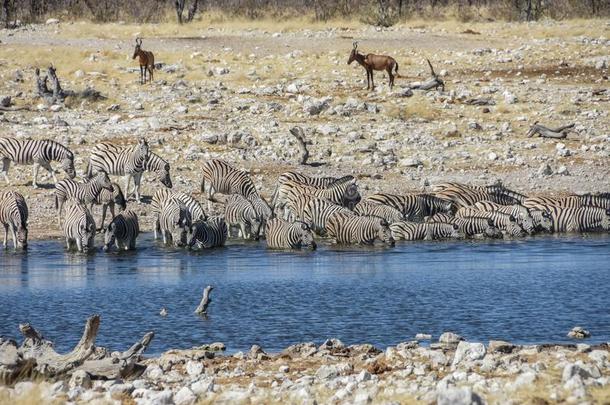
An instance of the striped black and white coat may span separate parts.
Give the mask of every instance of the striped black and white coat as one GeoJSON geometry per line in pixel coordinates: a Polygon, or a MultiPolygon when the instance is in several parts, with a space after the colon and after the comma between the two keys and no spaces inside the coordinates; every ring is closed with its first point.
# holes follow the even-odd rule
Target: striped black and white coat
{"type": "Polygon", "coordinates": [[[263,221],[250,201],[244,197],[238,194],[233,194],[227,198],[225,206],[225,220],[229,229],[229,235],[232,236],[232,231],[237,230],[237,236],[246,239],[254,238],[258,240],[260,233],[260,228],[263,221]]]}
{"type": "Polygon", "coordinates": [[[298,249],[305,248],[315,250],[316,246],[313,235],[310,228],[306,223],[299,221],[291,222],[285,221],[279,218],[273,218],[266,223],[266,239],[267,247],[273,249],[298,249]]]}
{"type": "Polygon", "coordinates": [[[154,194],[151,201],[151,212],[153,220],[153,224],[154,238],[157,239],[160,229],[159,214],[164,204],[171,198],[176,198],[185,204],[190,214],[192,222],[203,220],[207,220],[207,215],[202,206],[194,197],[189,194],[181,192],[173,192],[172,190],[165,188],[159,188],[154,194]]]}
{"type": "Polygon", "coordinates": [[[95,145],[92,151],[86,172],[88,177],[92,177],[96,172],[103,171],[111,175],[120,176],[125,176],[125,185],[124,189],[127,197],[129,194],[129,185],[132,178],[134,179],[136,200],[140,202],[140,181],[142,172],[146,171],[146,166],[149,155],[149,146],[147,141],[142,137],[136,146],[121,147],[108,143],[102,143],[95,145]]]}
{"type": "Polygon", "coordinates": [[[134,211],[130,210],[125,210],[115,216],[106,229],[105,234],[103,251],[108,251],[114,243],[118,250],[134,250],[136,247],[136,240],[140,232],[138,217],[134,211]]]}
{"type": "Polygon", "coordinates": [[[494,225],[493,221],[489,218],[476,217],[460,218],[454,217],[447,214],[439,213],[426,218],[426,222],[443,222],[457,225],[460,231],[463,232],[466,237],[471,238],[502,238],[503,235],[500,229],[494,225]]]}
{"type": "Polygon", "coordinates": [[[58,219],[58,223],[61,223],[61,217],[63,210],[63,206],[66,200],[70,198],[75,199],[91,207],[99,196],[103,189],[107,189],[111,192],[113,191],[112,184],[106,172],[100,171],[91,179],[88,182],[80,183],[70,179],[66,179],[59,182],[55,185],[55,204],[57,211],[58,219]]]}
{"type": "Polygon", "coordinates": [[[533,221],[535,230],[537,232],[553,232],[553,223],[550,214],[546,210],[530,209],[529,211],[533,221]]]}
{"type": "Polygon", "coordinates": [[[329,237],[334,238],[335,242],[341,244],[351,244],[372,245],[377,239],[388,246],[393,246],[394,242],[387,222],[382,218],[371,216],[357,216],[347,215],[340,213],[335,213],[329,217],[326,227],[329,237]]]}
{"type": "Polygon", "coordinates": [[[456,209],[455,204],[451,201],[439,198],[430,194],[414,194],[398,195],[386,193],[378,193],[366,197],[365,201],[372,203],[386,205],[394,208],[402,212],[403,218],[412,221],[421,222],[426,216],[430,216],[439,213],[454,213],[456,209]]]}
{"type": "Polygon", "coordinates": [[[281,174],[278,179],[277,186],[274,192],[272,200],[272,205],[276,206],[277,202],[276,200],[279,186],[288,181],[292,181],[318,188],[325,188],[334,183],[349,182],[354,182],[355,180],[353,176],[349,175],[338,178],[332,177],[318,177],[310,176],[294,171],[288,171],[281,174]]]}
{"type": "Polygon", "coordinates": [[[498,204],[505,205],[519,204],[520,202],[517,198],[506,193],[494,192],[490,192],[481,190],[465,189],[454,187],[448,187],[441,191],[435,192],[434,196],[444,199],[453,201],[458,207],[466,207],[471,206],[480,201],[491,201],[498,204]]]}
{"type": "Polygon", "coordinates": [[[36,189],[39,168],[42,167],[48,171],[52,176],[55,184],[58,180],[50,163],[54,161],[60,162],[62,170],[72,179],[76,176],[74,165],[74,155],[69,149],[59,143],[48,139],[42,140],[24,140],[12,138],[0,138],[0,159],[2,162],[2,173],[7,184],[10,184],[8,173],[11,161],[17,165],[33,165],[33,176],[32,185],[36,189]]]}
{"type": "Polygon", "coordinates": [[[554,206],[547,206],[547,211],[551,218],[554,232],[600,232],[610,230],[610,211],[603,208],[588,206],[576,208],[566,208],[554,206]]]}
{"type": "Polygon", "coordinates": [[[182,246],[186,243],[188,230],[192,224],[192,220],[190,212],[185,204],[175,197],[171,197],[164,203],[158,216],[159,218],[160,230],[164,245],[172,242],[177,247],[182,246]]]}
{"type": "Polygon", "coordinates": [[[393,207],[383,204],[377,204],[366,201],[362,201],[354,207],[354,213],[361,216],[375,216],[383,219],[390,224],[394,222],[400,221],[404,219],[402,212],[393,207]]]}
{"type": "Polygon", "coordinates": [[[211,210],[211,202],[215,202],[214,195],[216,193],[227,195],[234,194],[239,194],[249,199],[252,195],[258,195],[256,188],[248,173],[244,171],[236,169],[224,160],[217,159],[213,159],[205,162],[202,168],[202,175],[201,192],[207,194],[208,204],[208,210],[211,210]]]}
{"type": "Polygon", "coordinates": [[[224,218],[217,216],[214,217],[209,217],[207,220],[194,222],[189,228],[187,236],[187,244],[189,248],[195,247],[202,248],[208,248],[223,247],[228,236],[228,228],[224,218]]]}
{"type": "Polygon", "coordinates": [[[494,203],[490,201],[480,201],[469,207],[462,207],[456,212],[456,216],[462,218],[466,217],[477,216],[477,212],[491,212],[495,211],[510,215],[516,218],[518,224],[522,227],[524,231],[531,235],[536,231],[533,219],[528,209],[520,204],[510,205],[502,205],[494,203]]]}
{"type": "MultiPolygon", "coordinates": [[[[165,186],[171,189],[173,185],[171,178],[171,167],[169,163],[154,152],[149,151],[149,155],[144,167],[145,171],[152,173],[155,175],[157,181],[161,182],[165,186]]],[[[138,172],[134,177],[134,182],[140,185],[143,172],[138,172]]]]}
{"type": "Polygon", "coordinates": [[[79,252],[86,252],[94,248],[94,239],[96,231],[96,227],[94,219],[86,205],[79,201],[69,198],[65,205],[65,214],[63,220],[62,227],[66,242],[66,246],[69,251],[75,243],[79,252]]]}
{"type": "Polygon", "coordinates": [[[521,237],[525,235],[525,232],[522,227],[518,224],[517,220],[514,216],[500,212],[496,211],[478,211],[471,217],[476,217],[487,218],[492,220],[495,226],[502,230],[505,236],[507,235],[513,237],[521,237]]]}
{"type": "Polygon", "coordinates": [[[453,238],[464,238],[464,233],[459,228],[457,224],[434,222],[424,222],[424,223],[408,221],[401,221],[391,224],[390,227],[392,237],[396,240],[414,241],[417,240],[433,240],[453,238]]]}
{"type": "Polygon", "coordinates": [[[525,200],[524,205],[531,209],[545,210],[545,206],[556,206],[564,208],[577,208],[587,206],[592,206],[606,209],[610,209],[610,198],[603,198],[605,197],[589,194],[585,194],[583,195],[574,195],[560,198],[546,197],[532,197],[525,200]]]}
{"type": "Polygon", "coordinates": [[[6,249],[8,241],[8,232],[10,229],[13,242],[14,249],[21,248],[27,248],[28,230],[28,208],[25,199],[20,193],[13,191],[0,192],[0,223],[4,228],[4,238],[3,245],[6,249]]]}
{"type": "Polygon", "coordinates": [[[124,195],[118,183],[112,183],[112,191],[103,188],[96,199],[93,202],[94,205],[102,205],[102,216],[98,231],[102,230],[104,227],[107,210],[110,209],[111,217],[111,221],[115,216],[115,207],[118,207],[119,211],[124,211],[127,207],[127,203],[124,195]]]}
{"type": "Polygon", "coordinates": [[[447,189],[461,190],[465,192],[476,191],[480,192],[484,192],[494,194],[503,194],[521,203],[528,197],[507,188],[502,185],[491,185],[483,186],[471,185],[467,185],[462,183],[454,182],[446,182],[432,186],[433,191],[437,192],[447,189]]]}
{"type": "Polygon", "coordinates": [[[306,223],[316,234],[323,237],[327,235],[327,230],[326,228],[328,220],[334,213],[341,213],[348,216],[357,216],[354,212],[344,207],[324,199],[307,196],[305,205],[302,212],[302,221],[306,223]]]}
{"type": "Polygon", "coordinates": [[[261,220],[261,224],[259,228],[259,236],[264,236],[266,222],[274,217],[273,211],[267,202],[262,196],[256,194],[248,197],[248,199],[254,208],[255,211],[261,220]]]}

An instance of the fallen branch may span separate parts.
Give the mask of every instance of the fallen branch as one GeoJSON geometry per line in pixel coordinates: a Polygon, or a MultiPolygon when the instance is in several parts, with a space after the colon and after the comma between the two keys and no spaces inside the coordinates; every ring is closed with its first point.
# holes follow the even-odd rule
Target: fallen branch
{"type": "Polygon", "coordinates": [[[210,294],[213,289],[213,287],[209,285],[204,289],[202,299],[198,307],[196,308],[195,313],[203,315],[207,314],[207,309],[209,305],[211,302],[210,294]]]}
{"type": "Polygon", "coordinates": [[[87,88],[79,93],[69,90],[64,90],[61,85],[55,69],[53,66],[48,66],[47,75],[40,77],[40,71],[37,67],[35,70],[37,93],[50,104],[55,104],[59,102],[63,102],[69,96],[95,101],[106,98],[100,94],[100,92],[91,88],[87,88]],[[50,90],[47,85],[48,80],[52,81],[53,90],[50,90]]]}
{"type": "Polygon", "coordinates": [[[309,152],[307,148],[303,129],[297,125],[288,131],[293,135],[296,140],[301,153],[301,157],[300,162],[301,165],[305,165],[309,157],[309,152]]]}
{"type": "Polygon", "coordinates": [[[572,130],[575,125],[574,123],[553,129],[544,126],[535,122],[534,124],[527,133],[527,137],[531,137],[537,134],[541,137],[551,138],[556,139],[561,139],[566,138],[569,132],[572,132],[572,130]]]}
{"type": "Polygon", "coordinates": [[[439,88],[443,91],[445,90],[445,86],[444,81],[437,76],[429,59],[426,60],[430,68],[432,77],[425,81],[426,82],[418,83],[417,82],[409,84],[409,88],[413,89],[422,90],[426,91],[439,88]]]}

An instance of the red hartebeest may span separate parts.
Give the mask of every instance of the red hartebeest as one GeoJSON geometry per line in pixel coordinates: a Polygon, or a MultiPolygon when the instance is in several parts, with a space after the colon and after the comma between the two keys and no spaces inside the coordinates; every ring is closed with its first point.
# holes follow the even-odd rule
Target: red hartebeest
{"type": "Polygon", "coordinates": [[[154,64],[154,54],[149,51],[145,51],[141,49],[142,39],[136,37],[136,44],[134,52],[132,59],[139,58],[140,71],[140,80],[141,84],[146,84],[146,72],[149,71],[149,82],[152,82],[153,78],[154,64]]]}
{"type": "Polygon", "coordinates": [[[357,49],[358,43],[354,41],[353,47],[348,60],[348,65],[352,63],[354,60],[364,67],[367,73],[367,89],[374,89],[373,71],[376,70],[381,71],[386,70],[389,76],[389,83],[390,89],[394,86],[394,79],[398,71],[398,64],[395,59],[389,56],[382,55],[368,54],[366,56],[358,52],[357,49]],[[370,85],[369,85],[369,77],[370,79],[370,85]]]}

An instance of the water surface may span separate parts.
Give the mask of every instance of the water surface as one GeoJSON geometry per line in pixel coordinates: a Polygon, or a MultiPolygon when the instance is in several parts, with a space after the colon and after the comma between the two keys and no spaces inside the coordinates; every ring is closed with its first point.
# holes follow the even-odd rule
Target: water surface
{"type": "Polygon", "coordinates": [[[60,351],[68,350],[79,340],[86,317],[98,313],[102,318],[97,344],[123,351],[150,329],[157,333],[148,353],[158,353],[171,348],[186,348],[216,341],[225,342],[229,351],[246,350],[253,344],[259,344],[268,351],[278,351],[291,344],[306,341],[321,343],[325,338],[336,337],[348,344],[368,342],[382,347],[413,339],[416,333],[429,333],[436,337],[444,331],[454,331],[473,341],[503,339],[518,343],[570,342],[565,335],[573,326],[581,325],[593,334],[587,343],[610,341],[610,240],[609,236],[589,237],[544,237],[515,241],[470,241],[403,243],[392,249],[348,247],[340,248],[322,243],[316,252],[276,252],[265,249],[263,242],[232,244],[222,249],[195,253],[163,247],[146,234],[140,239],[138,252],[85,255],[65,252],[61,241],[33,241],[27,253],[0,252],[0,335],[19,338],[18,323],[29,322],[55,343],[60,351]],[[214,288],[208,318],[197,317],[193,312],[200,300],[203,288],[210,283],[214,288]],[[164,318],[157,314],[165,306],[170,314],[164,318]]]}

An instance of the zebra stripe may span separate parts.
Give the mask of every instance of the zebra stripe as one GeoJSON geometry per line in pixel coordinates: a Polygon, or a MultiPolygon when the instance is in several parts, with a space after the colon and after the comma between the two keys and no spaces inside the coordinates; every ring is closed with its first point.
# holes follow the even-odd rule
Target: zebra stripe
{"type": "Polygon", "coordinates": [[[610,211],[599,207],[593,207],[589,206],[576,208],[566,208],[554,206],[547,206],[547,211],[551,218],[554,232],[597,232],[610,230],[610,211]]]}
{"type": "Polygon", "coordinates": [[[239,194],[247,198],[258,194],[254,184],[247,172],[236,169],[224,160],[217,159],[213,159],[205,162],[202,168],[202,172],[201,193],[207,193],[208,205],[208,209],[211,210],[211,202],[216,201],[213,194],[218,193],[227,195],[234,194],[239,194]]]}
{"type": "Polygon", "coordinates": [[[28,208],[25,199],[20,193],[13,191],[0,192],[0,223],[4,228],[4,238],[3,247],[7,247],[8,232],[10,228],[14,248],[27,248],[28,230],[27,226],[28,216],[28,208]]]}
{"type": "Polygon", "coordinates": [[[419,240],[433,240],[451,238],[464,238],[464,233],[460,231],[459,226],[456,224],[436,222],[428,222],[424,223],[408,221],[400,221],[390,225],[390,229],[393,239],[398,240],[412,241],[419,240]]]}
{"type": "Polygon", "coordinates": [[[306,196],[307,203],[303,209],[302,216],[302,221],[306,223],[317,235],[324,236],[327,234],[326,226],[330,216],[336,213],[341,213],[350,216],[355,216],[356,214],[352,211],[346,208],[323,199],[306,196]]]}
{"type": "Polygon", "coordinates": [[[108,143],[102,143],[95,145],[92,151],[86,172],[89,178],[99,171],[104,171],[110,175],[125,176],[125,193],[129,196],[129,185],[131,178],[134,178],[136,200],[140,202],[140,186],[141,174],[145,170],[147,161],[149,157],[149,145],[145,139],[141,138],[138,144],[130,147],[121,147],[108,143]]]}
{"type": "Polygon", "coordinates": [[[326,188],[334,183],[350,182],[354,182],[355,180],[353,176],[349,175],[338,178],[332,177],[316,177],[310,176],[294,171],[283,172],[279,177],[277,185],[272,197],[272,205],[276,206],[277,202],[276,200],[279,186],[289,181],[292,181],[318,188],[326,188]]]}
{"type": "Polygon", "coordinates": [[[189,228],[187,239],[187,245],[191,248],[196,245],[199,248],[206,248],[223,247],[228,236],[228,228],[225,220],[221,217],[211,217],[204,221],[198,221],[193,223],[189,228]]]}
{"type": "Polygon", "coordinates": [[[402,212],[390,206],[381,204],[376,204],[366,201],[362,201],[354,207],[354,212],[361,216],[375,216],[384,219],[386,222],[391,223],[399,221],[404,219],[402,212]]]}
{"type": "Polygon", "coordinates": [[[75,243],[79,252],[86,252],[94,247],[94,239],[96,230],[96,226],[92,216],[86,205],[77,200],[72,199],[68,199],[66,204],[64,220],[62,226],[66,242],[66,246],[69,251],[72,247],[73,243],[75,243]]]}
{"type": "Polygon", "coordinates": [[[478,190],[465,190],[458,188],[454,188],[448,187],[441,191],[435,192],[435,196],[452,201],[459,207],[467,207],[473,205],[477,202],[488,200],[501,205],[511,205],[521,203],[516,198],[503,193],[482,191],[478,190]]]}
{"type": "Polygon", "coordinates": [[[467,185],[462,183],[452,182],[447,182],[436,185],[432,187],[433,191],[438,192],[443,191],[447,189],[453,189],[460,190],[467,193],[471,191],[484,192],[492,194],[503,194],[509,197],[513,198],[521,203],[528,197],[524,195],[509,189],[500,184],[501,185],[491,185],[485,186],[467,185]]]}
{"type": "Polygon", "coordinates": [[[0,138],[0,160],[2,160],[2,172],[7,185],[10,184],[8,173],[10,166],[10,162],[20,165],[34,165],[32,185],[36,188],[37,184],[38,171],[40,166],[46,169],[52,176],[55,184],[57,179],[49,162],[56,161],[60,162],[62,170],[67,174],[70,179],[75,178],[76,174],[74,167],[74,155],[69,149],[59,143],[48,139],[40,140],[23,140],[12,138],[0,138]]]}
{"type": "Polygon", "coordinates": [[[553,223],[551,219],[550,215],[547,211],[534,209],[530,209],[530,214],[532,217],[535,229],[538,232],[551,232],[553,228],[553,223]]]}
{"type": "Polygon", "coordinates": [[[113,192],[112,184],[108,176],[105,172],[98,172],[92,179],[85,183],[80,183],[70,179],[63,180],[56,184],[55,189],[55,205],[58,215],[58,223],[61,223],[61,215],[63,211],[63,206],[66,200],[70,198],[75,199],[88,206],[92,206],[99,196],[102,190],[106,189],[113,192]]]}
{"type": "Polygon", "coordinates": [[[522,227],[518,224],[516,218],[511,215],[496,211],[478,211],[471,217],[476,217],[487,218],[492,220],[494,225],[495,226],[502,230],[504,234],[508,234],[510,236],[519,237],[524,236],[524,231],[522,227]]]}
{"type": "Polygon", "coordinates": [[[233,194],[227,199],[225,207],[225,220],[230,231],[237,226],[238,230],[238,236],[247,239],[251,238],[258,239],[259,236],[262,219],[258,214],[250,201],[244,197],[238,194],[233,194]]]}
{"type": "Polygon", "coordinates": [[[175,246],[182,246],[186,243],[187,231],[190,227],[192,223],[190,212],[184,203],[175,197],[171,197],[164,204],[158,216],[158,220],[164,245],[173,241],[175,246]]]}
{"type": "Polygon", "coordinates": [[[382,218],[370,216],[357,216],[347,215],[340,213],[335,213],[328,218],[327,227],[328,235],[333,238],[337,243],[360,244],[373,244],[375,240],[379,240],[383,243],[390,246],[394,246],[394,240],[391,235],[391,232],[386,221],[382,218]]]}
{"type": "Polygon", "coordinates": [[[566,208],[577,208],[587,206],[592,206],[606,209],[610,209],[610,199],[590,194],[586,194],[582,195],[573,195],[561,198],[543,197],[535,197],[529,198],[524,201],[524,205],[528,206],[529,208],[533,208],[543,210],[545,206],[551,205],[566,208]]]}
{"type": "Polygon", "coordinates": [[[113,242],[118,250],[134,250],[136,247],[136,239],[140,233],[138,217],[134,211],[126,210],[117,215],[108,226],[105,232],[105,241],[103,250],[108,252],[113,242]]]}
{"type": "Polygon", "coordinates": [[[207,216],[200,203],[195,198],[188,194],[181,192],[174,192],[166,188],[159,188],[152,197],[151,206],[153,221],[154,238],[157,239],[157,234],[160,229],[160,224],[158,220],[158,214],[160,213],[163,206],[170,198],[175,198],[184,203],[190,214],[192,221],[206,220],[207,216]]]}
{"type": "MultiPolygon", "coordinates": [[[[155,153],[149,151],[148,159],[146,161],[144,166],[144,170],[155,174],[158,181],[168,188],[172,188],[173,184],[171,178],[170,170],[171,170],[170,164],[165,160],[155,153]]],[[[136,175],[138,185],[141,181],[142,172],[141,172],[136,175]]]]}
{"type": "Polygon", "coordinates": [[[312,250],[316,249],[316,244],[314,240],[313,235],[308,225],[303,222],[297,221],[291,223],[278,218],[273,218],[267,222],[265,230],[267,247],[273,249],[296,249],[307,248],[312,250]]]}
{"type": "Polygon", "coordinates": [[[401,212],[404,218],[412,221],[422,221],[427,214],[428,210],[425,199],[421,198],[417,194],[397,195],[385,193],[379,193],[377,194],[370,195],[365,198],[367,202],[389,206],[398,210],[401,212]]]}
{"type": "Polygon", "coordinates": [[[261,220],[261,223],[259,229],[259,236],[264,235],[266,222],[270,219],[274,217],[273,211],[267,202],[262,196],[256,195],[251,195],[248,199],[254,208],[255,211],[261,220]]]}
{"type": "Polygon", "coordinates": [[[431,217],[426,217],[426,222],[443,222],[457,225],[460,231],[464,233],[466,237],[473,238],[485,237],[492,238],[502,238],[503,235],[500,229],[496,227],[491,219],[478,217],[458,218],[448,215],[449,214],[438,213],[431,217]]]}
{"type": "Polygon", "coordinates": [[[512,205],[501,205],[488,201],[482,201],[474,204],[473,208],[483,211],[496,211],[511,215],[517,219],[517,223],[529,234],[533,234],[536,231],[533,219],[528,209],[522,205],[518,204],[512,205]]]}
{"type": "Polygon", "coordinates": [[[93,202],[93,204],[102,206],[102,217],[101,222],[99,226],[98,231],[104,228],[106,213],[108,208],[110,209],[111,217],[111,221],[115,216],[115,206],[118,206],[119,210],[122,211],[126,210],[127,205],[125,197],[118,183],[112,183],[112,191],[107,189],[103,188],[97,197],[93,202]]]}

